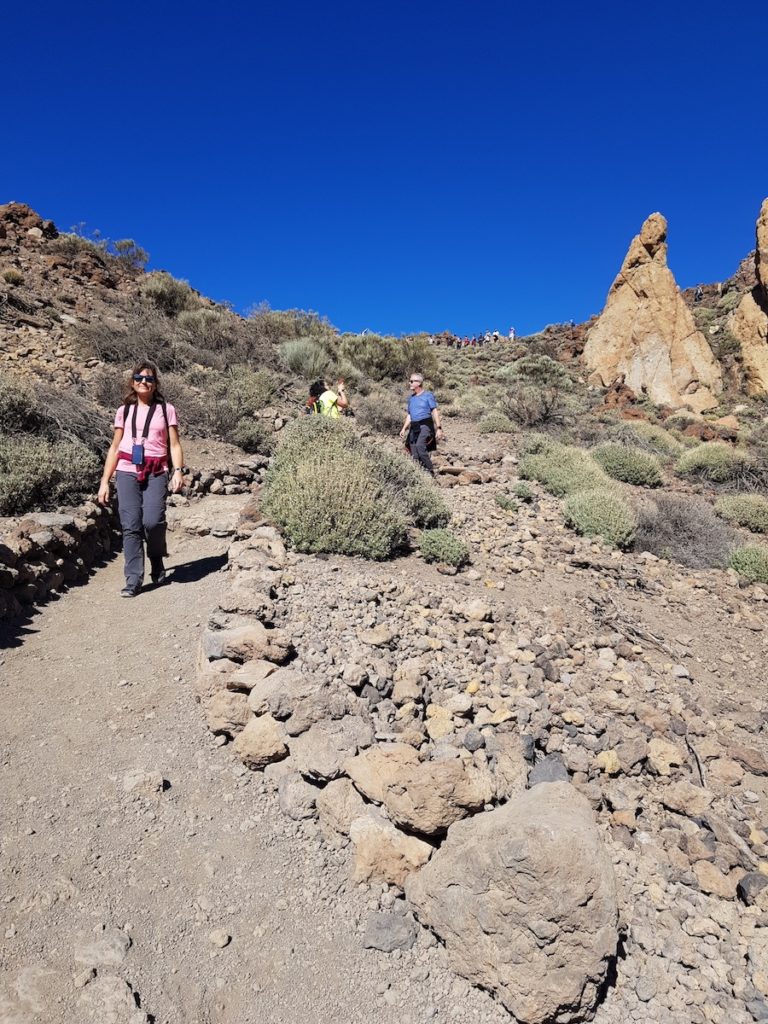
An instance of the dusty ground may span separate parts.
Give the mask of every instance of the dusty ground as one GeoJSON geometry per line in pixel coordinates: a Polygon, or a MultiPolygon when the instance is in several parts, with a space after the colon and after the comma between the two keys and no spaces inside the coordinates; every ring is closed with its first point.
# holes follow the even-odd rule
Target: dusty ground
{"type": "Polygon", "coordinates": [[[502,1021],[506,1016],[487,997],[457,980],[442,965],[442,953],[422,937],[414,950],[389,957],[363,948],[361,935],[369,909],[379,908],[381,894],[348,887],[346,863],[280,814],[273,794],[215,745],[189,687],[200,631],[227,577],[219,571],[227,540],[177,537],[173,542],[174,583],[128,603],[118,595],[122,579],[119,557],[13,634],[5,634],[0,679],[3,719],[0,728],[0,1023],[11,1024],[100,1021],[114,1019],[79,1005],[91,959],[114,960],[97,967],[100,976],[119,975],[130,983],[144,1011],[159,1024],[222,1022],[419,1021],[433,1018],[502,1021]],[[150,801],[124,790],[124,777],[135,768],[161,772],[169,788],[150,801]],[[125,929],[133,942],[128,952],[90,953],[84,947],[111,934],[103,928],[125,929]],[[208,936],[219,928],[232,937],[225,949],[215,946],[208,936]]]}

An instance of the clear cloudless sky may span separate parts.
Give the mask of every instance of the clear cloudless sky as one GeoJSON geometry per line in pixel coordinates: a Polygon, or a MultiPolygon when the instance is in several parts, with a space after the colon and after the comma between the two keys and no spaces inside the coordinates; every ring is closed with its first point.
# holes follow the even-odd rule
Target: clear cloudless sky
{"type": "Polygon", "coordinates": [[[82,222],[114,239],[132,237],[152,254],[150,266],[168,270],[217,300],[229,300],[241,311],[263,300],[275,308],[313,308],[344,330],[410,331],[451,329],[462,334],[514,325],[519,333],[598,312],[630,240],[648,214],[658,209],[669,219],[670,264],[681,287],[727,278],[754,244],[754,221],[768,189],[768,3],[746,0],[732,8],[709,0],[531,4],[500,0],[382,3],[293,0],[247,3],[164,0],[90,3],[41,1],[6,5],[0,20],[4,121],[0,154],[0,201],[25,201],[63,229],[82,222]]]}

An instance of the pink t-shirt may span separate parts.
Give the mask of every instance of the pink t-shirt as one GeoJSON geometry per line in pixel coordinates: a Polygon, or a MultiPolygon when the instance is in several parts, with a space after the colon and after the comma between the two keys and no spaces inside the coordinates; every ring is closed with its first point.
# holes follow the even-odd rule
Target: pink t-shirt
{"type": "MultiPolygon", "coordinates": [[[[144,443],[144,455],[149,458],[159,458],[169,455],[169,441],[162,409],[158,403],[151,420],[149,430],[144,443]]],[[[121,406],[115,414],[114,428],[123,428],[124,432],[118,450],[131,455],[133,441],[133,404],[128,410],[128,424],[124,425],[124,416],[125,406],[121,406]]],[[[142,439],[143,428],[148,414],[149,406],[138,404],[136,408],[136,442],[142,439]]],[[[172,404],[166,402],[166,411],[169,426],[178,426],[176,410],[172,404]]],[[[117,471],[137,473],[137,467],[129,461],[120,458],[117,467],[117,471]]]]}

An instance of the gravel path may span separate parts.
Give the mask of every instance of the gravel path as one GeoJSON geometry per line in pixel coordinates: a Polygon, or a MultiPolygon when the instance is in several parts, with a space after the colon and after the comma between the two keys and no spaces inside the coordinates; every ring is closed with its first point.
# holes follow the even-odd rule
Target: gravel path
{"type": "Polygon", "coordinates": [[[390,893],[348,887],[346,856],[320,846],[313,823],[295,824],[281,814],[271,787],[235,763],[207,731],[190,687],[200,631],[227,578],[220,570],[227,540],[178,537],[173,541],[176,582],[129,603],[119,597],[122,564],[118,558],[82,586],[41,611],[17,636],[4,636],[5,653],[0,661],[0,791],[0,1024],[196,1022],[400,1022],[440,1019],[496,1022],[508,1019],[501,1009],[443,968],[441,951],[423,933],[412,950],[385,955],[362,947],[368,915],[392,904],[390,893]],[[158,794],[155,772],[166,781],[158,794]]]}

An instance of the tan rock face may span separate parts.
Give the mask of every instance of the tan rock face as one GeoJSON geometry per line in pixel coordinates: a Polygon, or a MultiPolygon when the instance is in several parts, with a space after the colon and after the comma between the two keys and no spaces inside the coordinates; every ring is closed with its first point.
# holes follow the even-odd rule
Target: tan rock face
{"type": "Polygon", "coordinates": [[[355,848],[355,856],[352,872],[353,880],[357,882],[368,881],[384,882],[402,887],[408,875],[428,862],[434,848],[418,838],[404,834],[372,810],[351,822],[350,835],[355,848]]]}
{"type": "Polygon", "coordinates": [[[678,407],[684,404],[699,412],[717,405],[716,396],[722,389],[721,370],[705,338],[698,330],[667,265],[666,219],[656,212],[646,220],[639,235],[633,239],[621,269],[610,289],[604,310],[588,336],[584,351],[584,360],[591,372],[591,382],[607,387],[620,378],[636,394],[646,394],[656,404],[678,407]]]}
{"type": "Polygon", "coordinates": [[[742,365],[747,393],[751,395],[760,395],[768,393],[768,198],[762,204],[756,227],[755,269],[757,282],[754,288],[744,296],[729,320],[728,327],[741,346],[742,365]]]}

